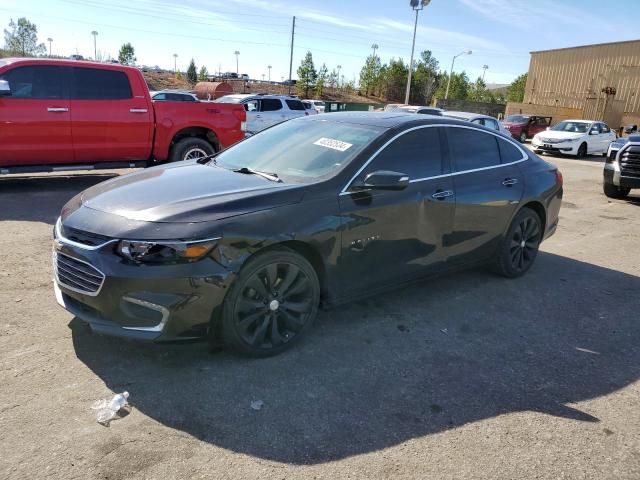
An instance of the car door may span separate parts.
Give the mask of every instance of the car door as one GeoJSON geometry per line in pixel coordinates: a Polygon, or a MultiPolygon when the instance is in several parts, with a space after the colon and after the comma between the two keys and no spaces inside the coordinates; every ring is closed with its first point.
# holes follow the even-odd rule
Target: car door
{"type": "Polygon", "coordinates": [[[444,141],[438,127],[419,127],[399,134],[374,155],[373,159],[360,170],[350,183],[361,181],[369,174],[381,170],[392,171],[408,175],[411,183],[402,191],[367,190],[363,191],[353,190],[347,186],[338,198],[343,221],[341,242],[340,281],[343,292],[364,292],[396,282],[421,276],[446,261],[443,248],[443,238],[450,233],[455,203],[451,176],[442,175],[448,167],[444,164],[444,141]]]}
{"type": "Polygon", "coordinates": [[[587,153],[592,154],[599,153],[601,150],[602,139],[600,123],[595,121],[591,126],[587,133],[586,140],[588,147],[587,153]]]}
{"type": "Polygon", "coordinates": [[[445,128],[447,135],[456,201],[452,232],[446,238],[447,255],[451,264],[466,264],[492,256],[522,197],[524,189],[524,179],[518,167],[519,162],[524,161],[527,157],[523,150],[506,137],[470,127],[456,126],[449,126],[445,128]]]}
{"type": "Polygon", "coordinates": [[[150,155],[152,140],[153,117],[145,96],[134,96],[135,87],[131,83],[133,79],[122,70],[82,67],[73,67],[71,99],[70,103],[72,131],[76,161],[87,162],[134,160],[147,160],[150,155]]]}
{"type": "Polygon", "coordinates": [[[259,109],[259,101],[256,99],[250,99],[243,102],[246,113],[246,126],[247,132],[252,133],[256,133],[265,128],[262,123],[262,118],[259,109]]]}
{"type": "Polygon", "coordinates": [[[545,130],[548,126],[546,119],[543,117],[533,117],[530,121],[529,128],[528,132],[530,137],[532,137],[541,132],[545,130]]]}
{"type": "Polygon", "coordinates": [[[601,132],[600,136],[601,142],[600,144],[601,148],[601,152],[603,153],[607,152],[610,144],[616,137],[614,132],[612,132],[608,125],[604,123],[600,123],[600,130],[601,132]]]}
{"type": "Polygon", "coordinates": [[[68,93],[68,79],[69,71],[68,67],[45,65],[28,65],[15,67],[4,72],[0,79],[8,81],[12,95],[0,97],[0,166],[23,166],[41,164],[73,163],[73,148],[68,93]]]}
{"type": "Polygon", "coordinates": [[[263,98],[259,100],[260,111],[257,117],[260,121],[261,129],[266,128],[281,122],[287,119],[282,101],[277,98],[263,98]]]}

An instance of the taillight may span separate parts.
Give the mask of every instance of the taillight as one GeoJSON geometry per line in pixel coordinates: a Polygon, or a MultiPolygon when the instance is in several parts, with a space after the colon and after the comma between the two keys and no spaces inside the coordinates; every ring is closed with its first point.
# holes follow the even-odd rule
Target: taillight
{"type": "Polygon", "coordinates": [[[246,120],[246,113],[244,109],[245,108],[236,108],[238,109],[233,109],[232,112],[235,117],[242,122],[246,120]]]}
{"type": "Polygon", "coordinates": [[[563,184],[563,176],[559,169],[556,169],[555,172],[556,180],[558,184],[562,186],[563,184]]]}

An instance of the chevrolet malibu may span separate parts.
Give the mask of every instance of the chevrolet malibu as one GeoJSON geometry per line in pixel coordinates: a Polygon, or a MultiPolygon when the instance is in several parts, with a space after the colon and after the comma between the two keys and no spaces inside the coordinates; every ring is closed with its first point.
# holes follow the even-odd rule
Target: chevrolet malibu
{"type": "Polygon", "coordinates": [[[292,346],[310,329],[320,306],[329,306],[396,288],[428,276],[473,265],[490,264],[499,273],[510,278],[522,276],[534,264],[540,243],[555,232],[562,195],[562,176],[558,170],[497,131],[447,118],[385,112],[377,113],[335,113],[292,120],[259,133],[212,157],[151,168],[103,182],[77,195],[64,206],[54,232],[55,293],[59,303],[97,332],[133,338],[161,341],[206,337],[252,357],[274,355],[292,346]]]}

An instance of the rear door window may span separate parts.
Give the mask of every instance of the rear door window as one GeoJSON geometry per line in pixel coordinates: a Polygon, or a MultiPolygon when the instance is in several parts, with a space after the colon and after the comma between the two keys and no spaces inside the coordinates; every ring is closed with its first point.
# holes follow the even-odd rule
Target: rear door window
{"type": "Polygon", "coordinates": [[[305,108],[302,102],[298,100],[286,100],[287,106],[288,106],[290,110],[295,110],[300,111],[300,110],[304,111],[306,109],[305,108]]]}
{"type": "Polygon", "coordinates": [[[420,179],[441,175],[443,171],[443,160],[440,130],[437,126],[413,130],[399,137],[381,151],[368,166],[363,174],[362,179],[369,173],[380,170],[394,171],[408,175],[411,180],[420,179]]]}
{"type": "Polygon", "coordinates": [[[119,100],[132,98],[132,92],[128,77],[125,73],[121,71],[91,68],[73,67],[73,80],[72,99],[81,100],[119,100]]]}
{"type": "Polygon", "coordinates": [[[523,159],[524,157],[523,153],[514,145],[509,141],[497,138],[500,154],[502,164],[515,162],[523,159]]]}
{"type": "Polygon", "coordinates": [[[18,67],[5,72],[0,79],[8,81],[11,89],[11,96],[6,98],[13,99],[68,99],[68,80],[69,68],[65,67],[42,65],[30,66],[18,67]]]}
{"type": "Polygon", "coordinates": [[[499,165],[501,161],[496,136],[493,134],[470,128],[452,127],[448,127],[447,132],[450,154],[454,171],[458,172],[494,166],[499,165]]]}
{"type": "Polygon", "coordinates": [[[278,99],[261,99],[260,102],[260,111],[264,112],[271,111],[277,111],[282,109],[282,104],[280,100],[278,99]]]}

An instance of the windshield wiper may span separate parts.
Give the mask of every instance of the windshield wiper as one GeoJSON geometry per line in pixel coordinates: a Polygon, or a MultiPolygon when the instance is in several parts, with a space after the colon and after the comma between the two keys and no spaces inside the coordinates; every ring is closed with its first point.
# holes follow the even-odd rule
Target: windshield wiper
{"type": "Polygon", "coordinates": [[[263,172],[246,167],[241,167],[232,171],[245,174],[252,174],[257,175],[274,182],[282,183],[282,181],[277,174],[273,173],[269,173],[263,172]]]}

